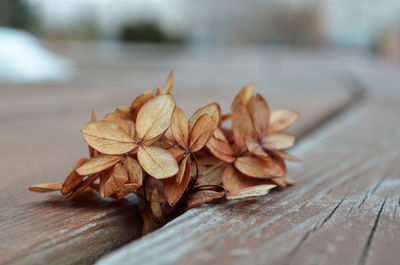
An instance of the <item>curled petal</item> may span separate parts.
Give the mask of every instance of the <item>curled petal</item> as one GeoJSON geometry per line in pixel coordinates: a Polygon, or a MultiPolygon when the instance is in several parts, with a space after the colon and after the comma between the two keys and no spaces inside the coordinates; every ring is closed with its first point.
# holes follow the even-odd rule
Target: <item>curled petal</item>
{"type": "Polygon", "coordinates": [[[245,141],[245,137],[249,135],[254,135],[255,133],[251,117],[246,107],[242,103],[238,103],[233,107],[232,114],[232,125],[233,139],[240,152],[246,151],[247,147],[245,141]]]}
{"type": "Polygon", "coordinates": [[[221,120],[221,116],[220,109],[219,105],[217,103],[214,103],[207,105],[197,110],[192,116],[189,121],[189,127],[191,131],[193,127],[196,122],[202,115],[207,114],[216,119],[216,123],[215,128],[212,129],[215,130],[219,124],[221,120]]]}
{"type": "Polygon", "coordinates": [[[251,83],[249,84],[241,89],[241,90],[236,96],[232,104],[232,110],[236,104],[240,102],[242,104],[246,106],[248,103],[253,94],[254,89],[255,85],[254,83],[251,83]]]}
{"type": "Polygon", "coordinates": [[[171,121],[171,126],[170,128],[175,140],[180,146],[185,148],[188,146],[189,142],[189,126],[187,118],[183,110],[176,106],[172,114],[171,121]]]}
{"type": "Polygon", "coordinates": [[[299,113],[296,112],[291,110],[286,109],[282,109],[280,110],[276,110],[271,112],[270,114],[270,118],[268,130],[268,133],[274,133],[282,131],[286,129],[299,118],[299,113]]]}
{"type": "Polygon", "coordinates": [[[183,161],[180,163],[185,162],[183,168],[184,168],[183,173],[182,179],[179,183],[173,178],[172,178],[165,180],[164,185],[164,195],[167,201],[170,206],[174,206],[179,200],[181,198],[189,183],[191,176],[190,164],[183,160],[183,161]]]}
{"type": "Polygon", "coordinates": [[[229,200],[246,198],[250,197],[261,196],[266,195],[271,189],[276,187],[276,185],[266,184],[268,185],[258,185],[245,188],[233,193],[228,194],[226,198],[229,200]]]}
{"type": "Polygon", "coordinates": [[[51,183],[47,183],[39,184],[29,187],[29,189],[30,191],[43,193],[48,192],[57,191],[61,190],[63,183],[64,182],[55,182],[51,183]]]}
{"type": "Polygon", "coordinates": [[[257,94],[256,96],[252,98],[249,102],[249,108],[253,122],[254,128],[260,138],[263,136],[267,135],[268,131],[269,117],[270,115],[269,108],[267,103],[261,95],[257,94]]]}
{"type": "Polygon", "coordinates": [[[213,201],[217,199],[221,198],[225,196],[225,194],[224,192],[220,192],[209,190],[200,190],[192,195],[192,196],[188,202],[187,210],[188,209],[194,208],[202,204],[213,201]]]}
{"type": "Polygon", "coordinates": [[[84,176],[81,175],[76,172],[77,167],[78,168],[87,162],[89,160],[86,158],[82,158],[76,163],[73,169],[68,176],[64,182],[61,190],[61,194],[65,195],[72,191],[72,190],[80,184],[84,176]]]}
{"type": "Polygon", "coordinates": [[[272,150],[283,150],[292,147],[296,139],[294,135],[282,133],[274,133],[276,134],[271,134],[266,136],[262,138],[262,145],[265,149],[272,150]]]}
{"type": "Polygon", "coordinates": [[[192,152],[195,152],[199,150],[204,147],[204,146],[213,134],[215,129],[218,124],[216,118],[215,120],[215,116],[211,116],[207,114],[204,114],[200,117],[199,117],[193,126],[191,130],[190,137],[190,142],[189,146],[192,152]]]}

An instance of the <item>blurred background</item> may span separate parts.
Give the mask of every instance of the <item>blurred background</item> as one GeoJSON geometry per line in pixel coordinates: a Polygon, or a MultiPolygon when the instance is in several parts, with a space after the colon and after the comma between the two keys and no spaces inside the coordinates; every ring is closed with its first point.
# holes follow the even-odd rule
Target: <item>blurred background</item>
{"type": "Polygon", "coordinates": [[[396,65],[400,63],[400,0],[381,0],[378,5],[374,0],[283,0],[279,1],[265,0],[212,0],[194,1],[172,0],[1,0],[0,5],[0,78],[1,82],[31,82],[47,80],[69,81],[74,75],[74,56],[82,59],[80,52],[85,53],[83,45],[93,53],[93,49],[99,53],[101,57],[108,56],[126,44],[138,47],[125,54],[139,53],[144,56],[147,52],[154,57],[154,50],[164,49],[163,54],[180,52],[238,48],[246,49],[250,47],[274,49],[304,49],[322,53],[338,50],[377,56],[396,65]],[[76,50],[72,55],[66,51],[74,45],[76,50]],[[88,48],[87,43],[97,44],[88,48]]]}

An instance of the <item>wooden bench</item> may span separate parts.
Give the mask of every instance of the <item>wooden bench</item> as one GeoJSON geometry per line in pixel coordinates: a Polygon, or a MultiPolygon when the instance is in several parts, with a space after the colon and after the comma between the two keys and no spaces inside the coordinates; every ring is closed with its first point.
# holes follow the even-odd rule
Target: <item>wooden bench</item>
{"type": "Polygon", "coordinates": [[[174,47],[115,46],[74,43],[48,43],[49,48],[75,59],[78,71],[73,82],[65,83],[22,85],[0,85],[0,195],[2,203],[0,217],[0,264],[91,264],[98,260],[98,264],[359,264],[398,264],[400,259],[399,243],[400,235],[399,209],[400,171],[400,99],[398,70],[387,70],[378,62],[373,64],[363,57],[296,52],[259,49],[219,51],[182,51],[174,47]],[[228,111],[230,102],[240,87],[251,81],[256,82],[256,90],[265,96],[272,108],[288,107],[299,111],[302,117],[292,129],[300,138],[292,153],[303,160],[298,164],[289,164],[289,176],[295,181],[295,185],[285,189],[272,191],[267,197],[228,202],[216,205],[205,205],[187,212],[159,230],[140,238],[141,221],[134,197],[127,204],[88,195],[86,202],[78,201],[64,202],[62,196],[55,194],[34,194],[27,191],[28,186],[42,182],[63,180],[78,157],[85,156],[87,151],[79,131],[81,126],[89,119],[91,106],[96,107],[100,116],[120,105],[128,105],[134,96],[147,89],[153,89],[164,82],[170,68],[176,69],[176,85],[173,91],[178,104],[190,115],[195,109],[211,101],[220,101],[224,111],[228,111]],[[101,257],[124,245],[121,249],[101,257]]]}

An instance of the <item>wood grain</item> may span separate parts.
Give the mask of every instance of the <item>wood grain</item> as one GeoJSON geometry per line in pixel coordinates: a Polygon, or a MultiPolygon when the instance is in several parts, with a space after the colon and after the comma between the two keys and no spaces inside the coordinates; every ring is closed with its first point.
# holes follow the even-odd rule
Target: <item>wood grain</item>
{"type": "Polygon", "coordinates": [[[198,209],[193,209],[176,219],[165,227],[128,245],[120,250],[99,261],[99,265],[144,263],[149,264],[361,264],[397,264],[400,259],[399,245],[400,233],[399,211],[400,167],[398,160],[400,156],[400,126],[397,115],[400,110],[400,92],[394,89],[394,83],[388,88],[379,87],[363,78],[368,89],[363,99],[326,125],[305,137],[294,151],[304,161],[298,166],[289,167],[289,172],[297,184],[287,189],[277,190],[264,198],[204,206],[198,209]]]}
{"type": "MultiPolygon", "coordinates": [[[[326,121],[332,119],[358,98],[359,93],[348,80],[342,77],[340,67],[326,66],[325,62],[309,54],[271,54],[261,50],[200,53],[196,52],[161,50],[132,46],[119,48],[110,52],[90,44],[55,44],[49,45],[77,61],[77,75],[73,81],[66,83],[19,85],[0,85],[0,199],[2,204],[0,216],[0,264],[91,264],[99,257],[139,236],[141,224],[134,199],[126,204],[106,200],[101,202],[97,196],[90,196],[85,204],[79,201],[63,202],[60,195],[34,194],[27,191],[28,186],[42,182],[63,180],[77,159],[87,155],[87,150],[79,132],[81,126],[89,120],[91,106],[95,106],[100,116],[120,105],[129,104],[133,97],[146,89],[152,89],[163,83],[171,67],[177,71],[177,82],[173,92],[177,97],[177,103],[189,114],[199,107],[215,100],[221,102],[224,110],[228,110],[230,101],[241,86],[251,81],[256,81],[260,87],[258,91],[267,97],[273,108],[286,107],[298,110],[303,116],[292,131],[303,136],[314,131],[326,121]],[[299,60],[309,66],[305,70],[299,60]],[[314,73],[317,69],[321,72],[317,77],[314,73]]],[[[299,213],[293,210],[314,194],[317,185],[333,179],[327,176],[326,160],[321,156],[310,173],[309,164],[316,155],[306,151],[315,148],[313,144],[301,144],[309,147],[298,149],[305,162],[293,172],[299,184],[287,190],[274,193],[263,201],[252,200],[197,209],[189,212],[163,229],[134,243],[132,247],[140,260],[154,260],[157,254],[167,255],[159,262],[172,263],[179,259],[182,264],[193,256],[200,263],[207,259],[224,262],[232,253],[243,260],[246,253],[254,251],[252,258],[259,261],[267,240],[269,249],[275,249],[270,238],[275,238],[277,250],[291,250],[293,246],[284,244],[283,232],[297,223],[305,229],[284,238],[293,238],[293,244],[314,224],[310,222],[301,223],[310,216],[317,213],[323,216],[330,210],[337,197],[322,203],[318,201],[304,206],[307,211],[299,213]],[[151,251],[145,248],[156,242],[164,242],[168,237],[168,244],[151,251]],[[276,222],[280,213],[287,217],[276,222]],[[191,253],[195,246],[199,247],[199,252],[191,253]],[[269,236],[262,240],[257,238],[264,234],[269,236]],[[269,223],[268,229],[259,233],[269,223]]],[[[390,202],[388,198],[381,213],[383,222],[391,222],[384,217],[390,202]]],[[[329,162],[329,167],[342,164],[344,156],[329,162]]],[[[380,237],[379,225],[375,237],[380,237]]],[[[302,244],[301,250],[308,244],[302,244]]],[[[302,250],[296,256],[301,257],[302,250]]],[[[340,135],[337,140],[341,144],[340,135]]]]}

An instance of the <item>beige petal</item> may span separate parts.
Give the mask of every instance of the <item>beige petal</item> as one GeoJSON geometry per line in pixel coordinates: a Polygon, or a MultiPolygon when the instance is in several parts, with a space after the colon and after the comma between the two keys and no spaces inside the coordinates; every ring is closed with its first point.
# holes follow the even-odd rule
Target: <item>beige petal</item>
{"type": "Polygon", "coordinates": [[[255,185],[257,186],[253,186],[245,188],[233,193],[228,194],[226,198],[229,200],[246,198],[250,197],[261,196],[266,195],[271,189],[276,187],[276,185],[255,185]]]}
{"type": "Polygon", "coordinates": [[[232,110],[235,104],[240,102],[242,104],[246,106],[248,103],[253,94],[254,89],[255,85],[256,84],[252,83],[249,84],[241,89],[241,90],[236,96],[232,104],[232,110]]]}
{"type": "MultiPolygon", "coordinates": [[[[168,179],[164,181],[164,195],[167,201],[170,206],[174,206],[179,200],[182,196],[187,187],[191,177],[190,163],[185,163],[183,177],[181,182],[177,183],[175,179],[173,178],[168,179]]],[[[184,160],[180,163],[185,162],[184,160]]]]}
{"type": "Polygon", "coordinates": [[[270,116],[269,126],[268,129],[268,133],[274,133],[282,131],[286,129],[299,118],[299,113],[296,112],[291,110],[286,109],[282,109],[280,110],[271,111],[270,116]]]}
{"type": "Polygon", "coordinates": [[[61,194],[65,195],[72,191],[75,188],[82,182],[84,176],[81,175],[76,172],[77,167],[78,168],[87,162],[89,160],[86,158],[82,158],[76,163],[73,169],[65,180],[61,190],[61,194]]]}
{"type": "Polygon", "coordinates": [[[108,197],[114,193],[119,191],[121,187],[129,181],[129,176],[127,170],[119,163],[114,166],[114,168],[109,170],[107,174],[103,174],[100,179],[100,195],[104,198],[108,197]]]}
{"type": "Polygon", "coordinates": [[[196,122],[202,115],[207,114],[216,119],[216,123],[215,128],[212,129],[215,130],[219,124],[221,120],[221,116],[220,109],[219,105],[216,103],[212,103],[210,104],[205,106],[197,110],[192,116],[189,121],[189,127],[191,131],[193,127],[196,122]]]}
{"type": "Polygon", "coordinates": [[[162,179],[170,177],[174,175],[178,172],[179,168],[177,163],[175,159],[171,153],[166,150],[159,147],[152,146],[148,146],[142,145],[139,149],[137,154],[139,162],[145,171],[150,175],[157,179],[162,179]]]}
{"type": "Polygon", "coordinates": [[[171,131],[173,135],[175,140],[178,144],[179,145],[184,148],[188,147],[189,141],[189,127],[187,118],[183,110],[178,107],[175,107],[175,109],[172,114],[171,121],[171,131]]]}
{"type": "Polygon", "coordinates": [[[249,102],[249,108],[253,122],[254,128],[260,138],[263,136],[267,135],[268,131],[269,119],[270,111],[269,113],[269,108],[267,103],[261,95],[257,94],[256,96],[252,98],[249,102]]]}
{"type": "MultiPolygon", "coordinates": [[[[205,185],[220,185],[222,181],[222,174],[225,168],[226,164],[218,159],[211,157],[204,157],[198,159],[199,175],[197,180],[197,184],[200,186],[205,185]]],[[[192,166],[192,175],[196,174],[195,170],[195,166],[192,166]]]]}
{"type": "Polygon", "coordinates": [[[273,151],[277,154],[283,159],[296,162],[300,162],[301,160],[291,155],[284,151],[273,151]]]}
{"type": "Polygon", "coordinates": [[[215,138],[216,137],[211,137],[207,143],[206,145],[209,151],[216,157],[226,162],[231,163],[235,160],[235,155],[233,150],[230,145],[226,142],[215,138]]]}
{"type": "Polygon", "coordinates": [[[137,116],[136,123],[136,130],[138,137],[144,141],[152,139],[157,137],[166,131],[170,125],[171,117],[173,111],[175,107],[175,101],[171,95],[162,95],[154,98],[150,100],[145,104],[141,108],[137,116]]]}
{"type": "Polygon", "coordinates": [[[263,159],[253,156],[244,156],[236,159],[234,163],[235,167],[242,173],[248,176],[255,178],[265,179],[273,177],[279,177],[284,175],[284,170],[271,158],[267,159],[263,159]]]}
{"type": "Polygon", "coordinates": [[[247,150],[247,147],[245,141],[245,137],[249,135],[254,135],[255,131],[253,127],[252,121],[249,113],[247,109],[243,104],[239,103],[237,103],[233,109],[232,112],[232,125],[233,139],[240,152],[243,152],[247,150]]]}
{"type": "Polygon", "coordinates": [[[204,147],[204,146],[213,134],[216,127],[218,125],[215,116],[211,116],[207,114],[204,114],[200,117],[199,117],[192,128],[190,135],[190,142],[189,146],[192,152],[196,152],[202,148],[204,147]]]}
{"type": "Polygon", "coordinates": [[[91,159],[81,166],[76,169],[76,171],[79,175],[84,176],[100,172],[114,165],[120,161],[121,160],[121,156],[115,155],[105,155],[101,154],[101,155],[91,159]]]}
{"type": "Polygon", "coordinates": [[[98,121],[94,122],[91,122],[83,126],[81,132],[86,142],[95,149],[102,153],[111,155],[116,154],[122,154],[128,152],[136,147],[136,143],[123,128],[112,122],[106,121],[98,121]]]}
{"type": "Polygon", "coordinates": [[[151,200],[150,198],[151,204],[151,209],[153,214],[156,218],[160,219],[163,217],[161,205],[159,201],[159,197],[158,190],[154,188],[151,194],[151,200]]]}
{"type": "Polygon", "coordinates": [[[161,89],[161,94],[165,94],[163,95],[170,93],[171,90],[173,86],[175,77],[175,73],[172,69],[165,84],[162,90],[161,89]]]}
{"type": "Polygon", "coordinates": [[[247,149],[253,154],[258,157],[263,159],[266,158],[268,159],[269,155],[265,151],[260,144],[259,141],[255,140],[254,137],[250,136],[245,138],[246,139],[245,143],[246,142],[247,149]]]}
{"type": "Polygon", "coordinates": [[[130,107],[131,116],[134,121],[136,121],[137,115],[142,106],[148,102],[150,100],[154,98],[153,92],[149,90],[149,91],[144,92],[144,93],[137,97],[135,99],[132,103],[130,107]]]}
{"type": "Polygon", "coordinates": [[[129,133],[129,124],[128,120],[125,120],[115,114],[111,113],[108,113],[104,118],[104,120],[112,122],[116,124],[125,130],[125,132],[129,133]]]}
{"type": "Polygon", "coordinates": [[[234,193],[242,189],[255,185],[255,181],[251,178],[247,177],[234,168],[233,165],[229,164],[230,165],[227,165],[223,172],[222,177],[222,182],[224,186],[224,188],[230,192],[230,193],[234,193]]]}
{"type": "Polygon", "coordinates": [[[282,133],[274,133],[276,134],[271,134],[266,136],[262,138],[262,145],[265,149],[272,150],[283,150],[289,148],[293,146],[296,138],[294,135],[282,133]]]}
{"type": "Polygon", "coordinates": [[[30,191],[43,193],[48,192],[57,191],[61,190],[63,183],[64,182],[55,182],[51,183],[47,183],[39,184],[29,187],[29,189],[30,191]]]}
{"type": "Polygon", "coordinates": [[[217,199],[221,198],[225,196],[225,193],[223,192],[218,192],[210,190],[202,190],[193,194],[189,201],[188,202],[187,210],[193,208],[194,208],[202,204],[213,201],[217,199]]]}

